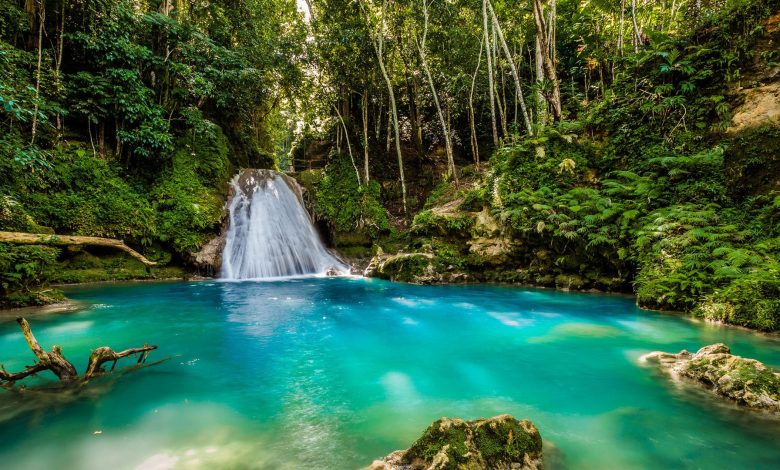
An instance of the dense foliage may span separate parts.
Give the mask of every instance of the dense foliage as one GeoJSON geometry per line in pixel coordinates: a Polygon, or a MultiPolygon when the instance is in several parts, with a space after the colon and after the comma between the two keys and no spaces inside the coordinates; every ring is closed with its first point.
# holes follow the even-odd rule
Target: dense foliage
{"type": "MultiPolygon", "coordinates": [[[[299,58],[303,40],[302,18],[291,0],[256,0],[245,2],[116,1],[4,0],[0,2],[0,195],[3,201],[0,230],[72,234],[120,238],[159,261],[185,260],[221,227],[223,199],[227,179],[237,167],[275,167],[276,136],[287,131],[278,104],[289,99],[300,78],[299,58]]],[[[44,248],[35,249],[4,246],[4,290],[26,289],[46,277],[44,267],[58,261],[44,248]]],[[[59,260],[65,262],[70,254],[64,251],[59,260]]]]}

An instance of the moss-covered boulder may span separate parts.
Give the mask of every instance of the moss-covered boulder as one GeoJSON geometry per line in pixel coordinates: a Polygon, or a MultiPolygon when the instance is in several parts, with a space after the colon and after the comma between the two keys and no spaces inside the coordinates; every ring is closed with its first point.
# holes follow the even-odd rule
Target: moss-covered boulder
{"type": "Polygon", "coordinates": [[[383,279],[401,282],[421,282],[420,280],[425,277],[433,274],[432,260],[435,258],[432,253],[401,253],[389,256],[379,252],[372,260],[366,270],[365,275],[369,277],[377,277],[383,279]]]}
{"type": "Polygon", "coordinates": [[[780,413],[780,374],[757,360],[732,355],[729,348],[720,342],[702,348],[694,354],[684,350],[677,354],[661,352],[654,352],[641,357],[645,361],[656,363],[674,377],[680,377],[691,379],[697,383],[707,387],[719,396],[732,400],[739,404],[750,408],[780,413]]]}
{"type": "Polygon", "coordinates": [[[525,469],[537,469],[542,467],[542,438],[537,428],[528,420],[518,420],[509,415],[501,415],[492,418],[467,421],[457,418],[442,418],[432,423],[420,438],[407,450],[394,452],[383,459],[375,461],[368,468],[372,470],[409,470],[424,469],[428,470],[525,469]]]}

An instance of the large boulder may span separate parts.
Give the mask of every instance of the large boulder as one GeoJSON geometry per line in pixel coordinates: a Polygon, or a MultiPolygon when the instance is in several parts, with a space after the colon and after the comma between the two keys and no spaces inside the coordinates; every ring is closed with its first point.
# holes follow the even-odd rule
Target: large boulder
{"type": "Polygon", "coordinates": [[[401,253],[394,255],[386,255],[380,251],[371,261],[363,274],[368,277],[376,277],[388,280],[402,282],[411,282],[424,283],[420,280],[435,274],[432,264],[435,255],[429,253],[401,253]]]}
{"type": "Polygon", "coordinates": [[[735,401],[739,404],[750,408],[775,412],[780,412],[780,374],[757,360],[732,355],[729,348],[725,344],[717,343],[702,348],[694,354],[684,350],[677,354],[661,352],[654,352],[643,356],[642,360],[656,363],[674,377],[682,377],[694,380],[697,383],[707,387],[719,396],[735,401]]]}
{"type": "Polygon", "coordinates": [[[421,437],[407,450],[393,452],[383,459],[375,461],[367,468],[371,470],[461,470],[494,469],[498,470],[523,469],[533,470],[542,468],[542,438],[537,428],[528,420],[518,420],[509,415],[501,415],[492,418],[467,421],[457,418],[442,418],[431,424],[421,437]]]}

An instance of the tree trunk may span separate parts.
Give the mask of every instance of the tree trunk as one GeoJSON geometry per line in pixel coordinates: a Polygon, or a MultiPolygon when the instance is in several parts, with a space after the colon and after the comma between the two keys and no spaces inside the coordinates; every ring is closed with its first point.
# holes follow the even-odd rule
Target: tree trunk
{"type": "Polygon", "coordinates": [[[38,120],[39,105],[40,97],[41,76],[42,62],[42,45],[45,20],[45,3],[41,0],[35,0],[38,5],[38,27],[37,50],[37,57],[36,80],[34,107],[31,126],[31,139],[30,143],[31,147],[35,143],[38,120]]]}
{"type": "Polygon", "coordinates": [[[417,42],[416,37],[415,39],[420,57],[422,66],[428,80],[441,125],[445,140],[446,151],[448,164],[448,176],[452,176],[456,184],[458,184],[458,179],[454,161],[452,146],[450,136],[450,130],[441,108],[437,91],[427,61],[425,49],[428,29],[428,17],[427,0],[423,0],[424,22],[424,29],[421,42],[417,42]]]}
{"type": "MultiPolygon", "coordinates": [[[[494,85],[495,83],[494,93],[502,136],[507,136],[508,132],[506,124],[506,112],[504,108],[504,104],[500,98],[499,87],[499,82],[498,73],[503,77],[503,70],[502,70],[498,60],[497,47],[498,40],[496,31],[491,20],[491,46],[490,50],[492,61],[495,67],[494,72],[494,85]]],[[[488,0],[488,5],[490,8],[490,3],[488,0]]]]}
{"type": "Polygon", "coordinates": [[[552,59],[550,50],[551,46],[548,41],[548,31],[544,16],[543,8],[540,0],[533,0],[534,14],[534,18],[537,31],[537,38],[539,39],[542,51],[543,65],[546,77],[552,84],[553,88],[550,96],[546,96],[552,107],[554,117],[557,122],[562,119],[562,110],[560,90],[560,85],[557,76],[555,65],[552,59]]]}
{"type": "Polygon", "coordinates": [[[396,150],[398,161],[401,185],[402,187],[402,203],[404,215],[407,213],[407,205],[406,198],[407,192],[404,172],[403,157],[401,148],[400,135],[396,102],[392,82],[386,69],[383,56],[384,50],[385,11],[387,0],[385,0],[382,7],[381,16],[382,20],[380,32],[372,40],[380,68],[382,74],[388,89],[394,133],[396,150]]]}
{"type": "Polygon", "coordinates": [[[635,53],[639,53],[639,46],[643,45],[642,34],[637,22],[636,9],[636,0],[632,0],[632,20],[634,37],[634,41],[635,53]]]}
{"type": "Polygon", "coordinates": [[[364,183],[367,185],[370,179],[369,174],[369,132],[368,109],[369,100],[368,99],[368,87],[364,91],[362,102],[363,137],[364,161],[364,183]]]}
{"type": "MultiPolygon", "coordinates": [[[[57,54],[55,60],[55,74],[57,82],[58,92],[62,87],[61,67],[63,56],[64,36],[66,4],[66,0],[61,0],[60,23],[57,47],[57,54]]],[[[56,114],[56,124],[57,130],[61,132],[63,128],[62,117],[59,111],[56,114]]]]}
{"type": "Polygon", "coordinates": [[[498,138],[498,131],[496,123],[496,115],[494,94],[493,71],[493,65],[490,47],[490,41],[488,25],[488,10],[487,6],[488,0],[483,0],[483,23],[484,41],[486,50],[487,62],[490,107],[491,111],[491,122],[494,147],[498,147],[499,143],[498,138]]]}
{"type": "Polygon", "coordinates": [[[338,118],[342,126],[344,134],[344,137],[346,141],[349,155],[351,163],[355,171],[358,185],[359,186],[361,185],[361,181],[360,174],[355,161],[352,151],[351,144],[349,138],[348,131],[344,120],[337,106],[331,105],[336,112],[338,118]]]}
{"type": "Polygon", "coordinates": [[[503,33],[490,1],[486,0],[488,5],[495,29],[497,31],[499,40],[510,67],[518,95],[524,124],[529,135],[533,136],[533,131],[528,114],[527,108],[521,86],[520,78],[514,61],[504,37],[503,33]]]}
{"type": "Polygon", "coordinates": [[[78,374],[74,366],[62,356],[62,349],[56,345],[53,346],[50,352],[45,352],[34,336],[27,321],[23,317],[16,320],[22,329],[23,335],[29,347],[38,360],[37,366],[50,370],[55,374],[64,385],[72,384],[78,378],[78,374]]]}
{"type": "Polygon", "coordinates": [[[547,115],[547,104],[542,89],[544,81],[544,74],[542,60],[543,62],[541,45],[538,36],[535,39],[535,62],[536,82],[539,89],[537,90],[536,95],[537,122],[539,126],[543,127],[546,123],[547,115]]]}
{"type": "Polygon", "coordinates": [[[124,251],[147,266],[153,266],[158,263],[149,260],[139,253],[129,247],[121,240],[96,237],[42,234],[37,234],[18,232],[8,232],[0,231],[0,243],[5,243],[29,245],[78,246],[96,246],[109,247],[124,251]]]}
{"type": "Polygon", "coordinates": [[[476,165],[479,165],[480,161],[479,150],[479,146],[475,123],[476,119],[474,105],[474,96],[476,81],[481,61],[484,43],[484,38],[481,42],[477,65],[473,74],[469,97],[469,112],[471,143],[472,154],[476,165]]]}

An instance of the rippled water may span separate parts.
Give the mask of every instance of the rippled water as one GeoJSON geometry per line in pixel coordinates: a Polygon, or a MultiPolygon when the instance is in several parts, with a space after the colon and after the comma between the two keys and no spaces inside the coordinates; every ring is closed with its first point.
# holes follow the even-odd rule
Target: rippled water
{"type": "MultiPolygon", "coordinates": [[[[637,362],[639,356],[652,350],[677,351],[723,341],[735,352],[780,367],[780,340],[636,309],[630,298],[489,286],[421,287],[372,280],[327,278],[269,282],[222,283],[210,282],[106,285],[75,289],[69,294],[92,305],[76,314],[31,318],[33,329],[45,348],[56,342],[82,371],[90,349],[106,343],[118,349],[148,342],[161,346],[150,358],[173,357],[165,363],[126,375],[111,383],[94,383],[82,399],[30,411],[32,403],[0,391],[0,467],[53,469],[142,468],[359,468],[395,449],[407,447],[431,421],[441,416],[480,417],[506,413],[534,420],[546,441],[551,468],[780,468],[780,424],[720,403],[693,388],[672,384],[663,376],[637,362]]],[[[10,371],[32,362],[16,323],[0,323],[0,356],[10,371]]]]}

